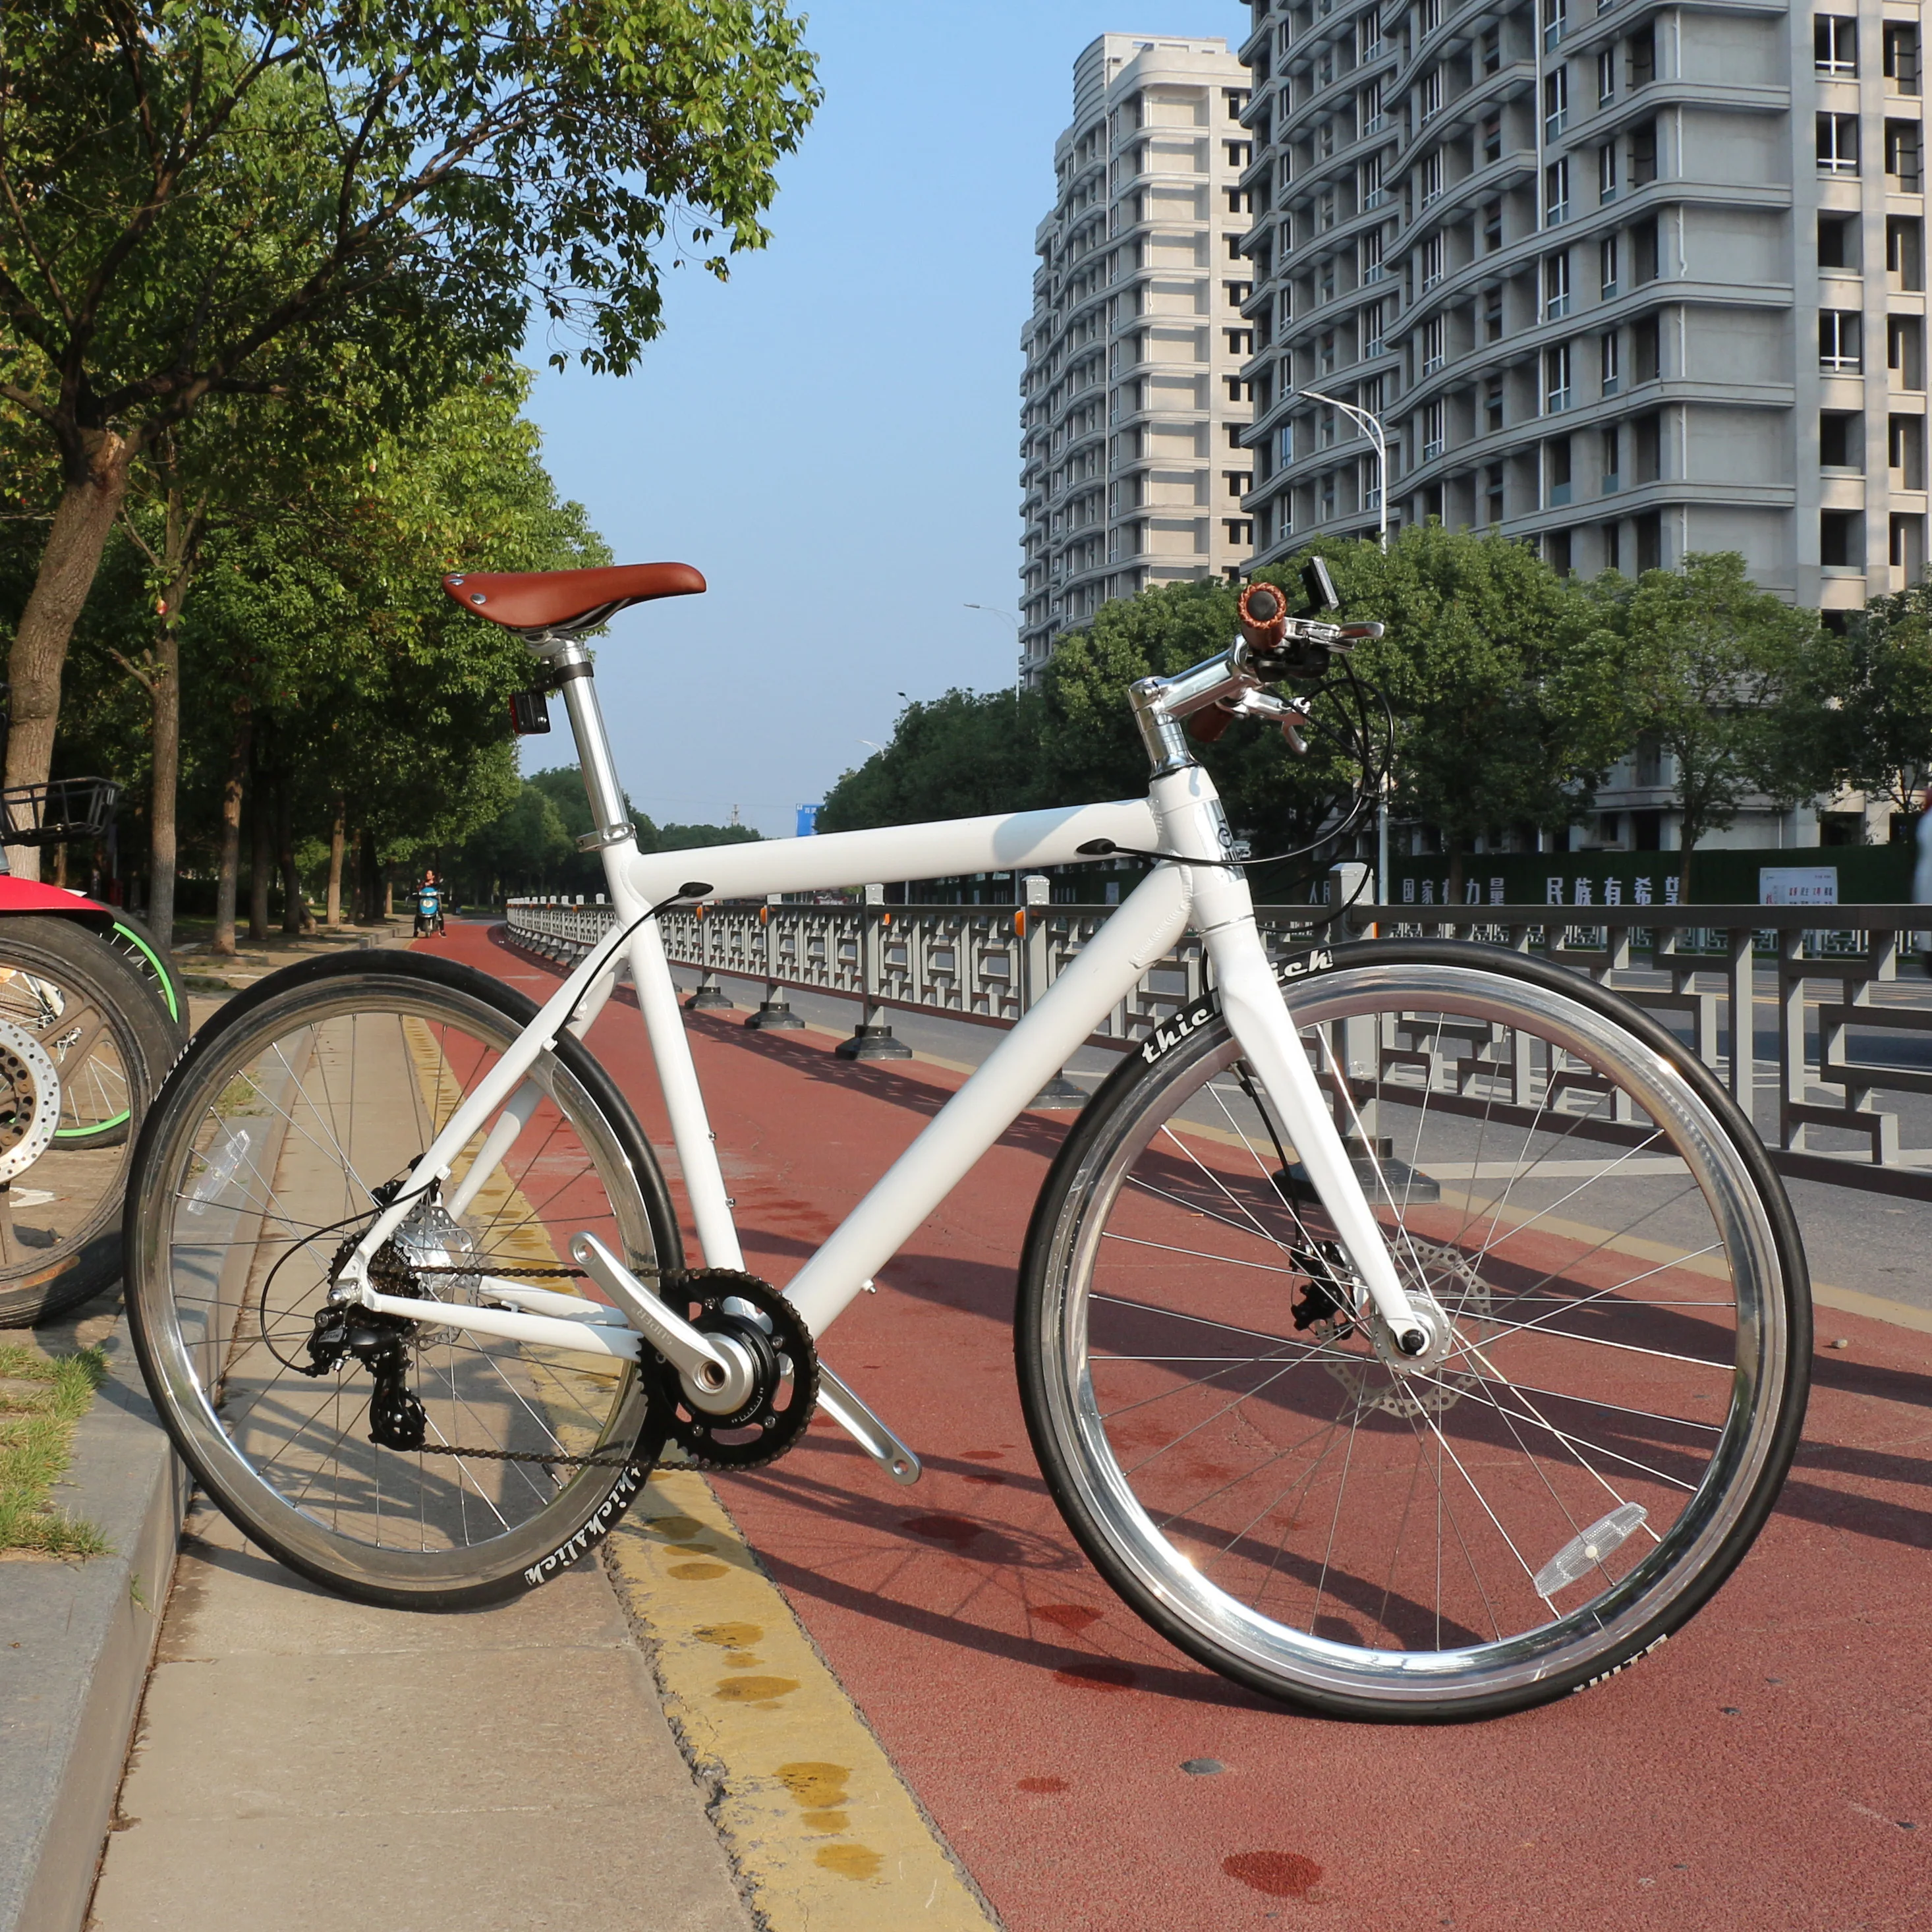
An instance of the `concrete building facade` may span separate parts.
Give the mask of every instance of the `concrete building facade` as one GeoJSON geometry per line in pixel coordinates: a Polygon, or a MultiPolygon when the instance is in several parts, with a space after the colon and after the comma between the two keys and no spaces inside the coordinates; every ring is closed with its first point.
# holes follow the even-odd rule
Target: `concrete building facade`
{"type": "MultiPolygon", "coordinates": [[[[1740,550],[1756,580],[1804,605],[1842,611],[1923,575],[1928,524],[1922,10],[1913,0],[1708,0],[1666,6],[1638,0],[1253,0],[1249,64],[1252,163],[1240,180],[1254,213],[1241,244],[1252,264],[1252,491],[1256,560],[1280,560],[1318,536],[1372,531],[1386,487],[1391,524],[1430,518],[1533,540],[1559,568],[1672,566],[1689,551],[1740,550]],[[1386,482],[1367,441],[1311,388],[1374,412],[1390,433],[1386,482]]],[[[1670,844],[1670,773],[1636,752],[1599,800],[1604,842],[1670,844]]],[[[1732,842],[1816,843],[1816,814],[1775,824],[1741,820],[1732,842]]]]}
{"type": "Polygon", "coordinates": [[[1252,556],[1250,457],[1242,442],[1252,410],[1244,368],[1256,347],[1244,309],[1252,290],[1240,240],[1250,224],[1241,180],[1250,165],[1247,72],[1222,40],[1107,34],[1090,44],[1074,63],[1073,120],[1055,143],[1056,202],[1036,231],[1033,310],[1023,332],[1022,678],[1035,683],[1058,638],[1089,622],[1102,602],[1162,583],[1238,574],[1252,556]]]}

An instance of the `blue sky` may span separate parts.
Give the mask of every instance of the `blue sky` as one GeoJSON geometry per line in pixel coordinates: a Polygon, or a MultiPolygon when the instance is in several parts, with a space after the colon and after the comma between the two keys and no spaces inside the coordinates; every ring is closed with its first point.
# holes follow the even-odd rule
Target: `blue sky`
{"type": "MultiPolygon", "coordinates": [[[[790,832],[794,812],[888,736],[902,699],[1006,682],[1017,656],[1010,624],[964,604],[1016,608],[1019,329],[1030,308],[1033,230],[1051,203],[1052,142],[1070,113],[1072,61],[1102,31],[1218,35],[1238,44],[1250,16],[1238,0],[1160,0],[1126,9],[1074,0],[823,0],[808,11],[826,100],[782,178],[768,250],[739,260],[728,285],[686,268],[669,275],[666,333],[626,380],[544,372],[532,399],[551,472],[626,562],[682,560],[704,571],[708,594],[623,614],[599,648],[599,686],[633,802],[660,821],[724,820],[733,808],[767,834],[790,832]]],[[[524,746],[526,768],[566,760],[568,747],[554,737],[524,746]]]]}

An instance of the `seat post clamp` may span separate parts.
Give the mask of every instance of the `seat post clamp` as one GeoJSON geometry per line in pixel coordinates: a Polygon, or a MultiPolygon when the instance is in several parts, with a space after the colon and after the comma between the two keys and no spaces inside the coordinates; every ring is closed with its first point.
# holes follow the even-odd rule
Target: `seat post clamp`
{"type": "Polygon", "coordinates": [[[575,842],[578,850],[586,854],[608,848],[635,838],[637,828],[632,823],[606,826],[578,836],[575,842]]]}

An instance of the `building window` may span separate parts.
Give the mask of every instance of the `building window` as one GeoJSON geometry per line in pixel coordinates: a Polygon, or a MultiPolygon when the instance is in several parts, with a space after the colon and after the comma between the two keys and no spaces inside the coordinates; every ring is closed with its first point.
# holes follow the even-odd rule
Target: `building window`
{"type": "Polygon", "coordinates": [[[1420,91],[1420,118],[1421,124],[1425,124],[1440,112],[1443,103],[1443,70],[1438,65],[1430,69],[1423,76],[1420,91]]]}
{"type": "Polygon", "coordinates": [[[1444,273],[1444,237],[1438,232],[1426,238],[1422,245],[1420,254],[1421,287],[1425,290],[1434,287],[1443,280],[1444,273]]]}
{"type": "Polygon", "coordinates": [[[1633,92],[1655,80],[1657,71],[1655,33],[1654,25],[1647,25],[1630,34],[1628,40],[1630,85],[1633,92]]]}
{"type": "Polygon", "coordinates": [[[1894,515],[1890,518],[1890,538],[1888,560],[1894,570],[1902,572],[1907,584],[1916,582],[1923,575],[1925,520],[1918,515],[1894,515]]]}
{"type": "Polygon", "coordinates": [[[1640,319],[1631,327],[1634,382],[1640,385],[1658,379],[1661,374],[1661,332],[1660,320],[1655,314],[1640,319]]]}
{"type": "Polygon", "coordinates": [[[1487,205],[1483,212],[1483,238],[1485,252],[1495,252],[1502,248],[1504,240],[1503,205],[1498,201],[1487,205]]]}
{"type": "Polygon", "coordinates": [[[1562,250],[1544,256],[1542,265],[1543,318],[1546,320],[1558,320],[1569,314],[1570,303],[1570,251],[1562,250]]]}
{"type": "Polygon", "coordinates": [[[1246,547],[1252,545],[1254,527],[1252,520],[1246,518],[1229,518],[1222,520],[1227,543],[1231,546],[1246,547]]]}
{"type": "Polygon", "coordinates": [[[1653,219],[1635,225],[1630,232],[1634,257],[1633,286],[1642,286],[1659,278],[1659,235],[1657,221],[1653,219]]]}
{"type": "Polygon", "coordinates": [[[1546,142],[1555,142],[1567,129],[1568,107],[1568,66],[1560,64],[1544,76],[1543,94],[1544,100],[1544,134],[1546,142]]]}
{"type": "Polygon", "coordinates": [[[1364,286],[1382,281],[1387,273],[1383,258],[1384,236],[1380,228],[1366,231],[1358,238],[1358,280],[1364,286]]]}
{"type": "Polygon", "coordinates": [[[1573,401],[1571,345],[1566,344],[1545,350],[1543,360],[1545,414],[1555,414],[1569,410],[1573,401]]]}
{"type": "Polygon", "coordinates": [[[1612,234],[1603,238],[1599,242],[1599,276],[1600,298],[1606,301],[1613,298],[1619,290],[1619,256],[1618,236],[1612,234]]]}
{"type": "Polygon", "coordinates": [[[1820,565],[1827,570],[1855,570],[1862,567],[1857,554],[1860,549],[1858,512],[1827,509],[1820,513],[1820,565]]]}
{"type": "Polygon", "coordinates": [[[1621,434],[1616,424],[1606,428],[1600,434],[1601,464],[1600,494],[1605,495],[1616,494],[1621,489],[1621,434]]]}
{"type": "Polygon", "coordinates": [[[1618,157],[1616,143],[1613,140],[1602,146],[1598,151],[1600,205],[1610,203],[1616,200],[1618,188],[1618,157]]]}
{"type": "Polygon", "coordinates": [[[1486,382],[1484,402],[1485,434],[1495,434],[1504,428],[1504,386],[1502,377],[1492,377],[1486,382]]]}
{"type": "Polygon", "coordinates": [[[1278,466],[1286,468],[1292,464],[1294,459],[1294,424],[1291,422],[1281,424],[1277,434],[1278,466]]]}
{"type": "Polygon", "coordinates": [[[1922,291],[1924,285],[1923,224],[1920,217],[1888,217],[1886,228],[1886,256],[1888,275],[1891,286],[1903,292],[1922,291]]]}
{"type": "Polygon", "coordinates": [[[1485,165],[1501,160],[1503,151],[1502,122],[1499,114],[1486,118],[1481,124],[1480,137],[1483,160],[1485,165]]]}
{"type": "Polygon", "coordinates": [[[1820,317],[1820,367],[1825,372],[1857,373],[1862,368],[1861,317],[1858,311],[1821,310],[1820,317]]]}
{"type": "Polygon", "coordinates": [[[1924,389],[1924,326],[1922,317],[1894,316],[1887,318],[1888,365],[1894,378],[1894,386],[1910,392],[1924,389]]]}
{"type": "Polygon", "coordinates": [[[1922,190],[1922,124],[1916,120],[1888,119],[1884,125],[1886,175],[1896,178],[1898,191],[1916,194],[1922,190]]]}
{"type": "Polygon", "coordinates": [[[1318,339],[1318,373],[1324,376],[1333,374],[1337,365],[1336,340],[1335,332],[1332,330],[1324,332],[1318,339]]]}
{"type": "Polygon", "coordinates": [[[1615,99],[1617,62],[1616,50],[1613,47],[1600,51],[1597,56],[1597,81],[1598,106],[1601,107],[1610,104],[1615,99]]]}
{"type": "Polygon", "coordinates": [[[1857,428],[1862,418],[1856,412],[1823,411],[1820,415],[1819,449],[1821,468],[1863,470],[1858,446],[1862,440],[1857,428]]]}
{"type": "Polygon", "coordinates": [[[1444,361],[1444,319],[1436,316],[1426,322],[1422,330],[1422,374],[1426,376],[1442,369],[1444,361]]]}
{"type": "Polygon", "coordinates": [[[1425,36],[1436,31],[1440,26],[1442,16],[1442,0],[1421,0],[1418,9],[1418,30],[1419,36],[1425,36]]]}
{"type": "Polygon", "coordinates": [[[1358,189],[1360,207],[1366,212],[1384,205],[1388,197],[1383,180],[1383,154],[1378,153],[1362,163],[1358,171],[1358,189]]]}
{"type": "Polygon", "coordinates": [[[1427,405],[1423,412],[1423,460],[1425,464],[1438,458],[1443,453],[1444,439],[1444,405],[1438,400],[1427,405]]]}
{"type": "Polygon", "coordinates": [[[1480,45],[1482,72],[1486,75],[1499,72],[1502,63],[1500,30],[1492,26],[1483,34],[1480,45]]]}
{"type": "Polygon", "coordinates": [[[1818,243],[1818,264],[1820,268],[1856,268],[1858,266],[1857,246],[1858,238],[1856,217],[1824,212],[1817,218],[1818,243]]]}
{"type": "MultiPolygon", "coordinates": [[[[1640,485],[1662,479],[1662,428],[1660,416],[1654,412],[1636,419],[1630,425],[1636,482],[1640,485]]],[[[1640,563],[1640,568],[1655,567],[1640,563]]]]}
{"type": "Polygon", "coordinates": [[[1570,211],[1570,163],[1567,156],[1545,167],[1545,200],[1546,225],[1554,226],[1568,219],[1570,211]]]}
{"type": "Polygon", "coordinates": [[[1322,476],[1318,488],[1318,520],[1322,521],[1333,520],[1336,513],[1336,496],[1335,474],[1331,472],[1322,476]]]}
{"type": "Polygon", "coordinates": [[[1493,342],[1500,340],[1504,332],[1503,295],[1500,288],[1488,291],[1484,297],[1484,320],[1486,340],[1493,342]]]}
{"type": "Polygon", "coordinates": [[[1600,394],[1606,398],[1618,394],[1621,387],[1619,340],[1616,331],[1605,332],[1600,338],[1600,394]]]}
{"type": "Polygon", "coordinates": [[[1382,27],[1378,9],[1372,10],[1358,20],[1355,28],[1358,65],[1367,64],[1380,57],[1383,50],[1382,27]]]}
{"type": "Polygon", "coordinates": [[[1382,302],[1376,301],[1366,304],[1360,313],[1358,324],[1361,359],[1369,359],[1384,354],[1384,308],[1382,302]]]}
{"type": "Polygon", "coordinates": [[[1857,49],[1857,22],[1856,17],[1820,14],[1814,18],[1814,64],[1818,74],[1838,78],[1855,78],[1858,72],[1857,49]]]}
{"type": "Polygon", "coordinates": [[[1639,573],[1663,568],[1662,520],[1660,513],[1653,511],[1636,518],[1634,525],[1637,569],[1639,573]]]}
{"type": "Polygon", "coordinates": [[[1658,177],[1656,123],[1648,122],[1632,127],[1628,134],[1628,160],[1630,182],[1634,189],[1652,182],[1658,177]]]}
{"type": "Polygon", "coordinates": [[[1420,171],[1420,199],[1423,206],[1426,206],[1441,197],[1444,188],[1442,153],[1438,148],[1424,158],[1420,171]]]}
{"type": "Polygon", "coordinates": [[[1488,522],[1498,525],[1504,518],[1504,469],[1501,464],[1489,466],[1485,473],[1488,522]]]}
{"type": "Polygon", "coordinates": [[[1544,46],[1546,50],[1556,46],[1567,29],[1567,14],[1568,0],[1543,0],[1541,10],[1544,46]]]}
{"type": "Polygon", "coordinates": [[[1894,477],[1894,488],[1916,490],[1926,488],[1926,442],[1924,418],[1912,416],[1891,416],[1888,420],[1888,466],[1894,477]]]}
{"type": "Polygon", "coordinates": [[[1855,176],[1858,172],[1858,118],[1855,114],[1819,113],[1816,117],[1816,146],[1817,167],[1821,173],[1855,176]]]}
{"type": "Polygon", "coordinates": [[[1382,80],[1379,76],[1372,80],[1360,94],[1358,103],[1358,124],[1364,136],[1381,131],[1386,124],[1382,80]]]}
{"type": "Polygon", "coordinates": [[[1914,24],[1888,22],[1883,27],[1883,73],[1893,84],[1892,91],[1903,95],[1917,96],[1921,92],[1920,43],[1918,27],[1914,24]]]}

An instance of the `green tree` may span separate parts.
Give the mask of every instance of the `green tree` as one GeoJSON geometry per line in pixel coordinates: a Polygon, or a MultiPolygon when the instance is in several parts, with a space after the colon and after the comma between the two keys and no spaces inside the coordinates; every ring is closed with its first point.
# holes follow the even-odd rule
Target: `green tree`
{"type": "Polygon", "coordinates": [[[1750,583],[1738,553],[1688,554],[1680,570],[1646,572],[1634,586],[1617,579],[1600,580],[1594,591],[1604,634],[1615,634],[1622,728],[1627,742],[1647,737],[1672,760],[1682,830],[1682,890],[1688,899],[1691,854],[1707,833],[1729,826],[1746,796],[1760,792],[1786,804],[1812,788],[1811,776],[1788,755],[1789,735],[1780,730],[1780,702],[1800,668],[1817,622],[1750,583]]]}
{"type": "Polygon", "coordinates": [[[523,339],[532,299],[551,326],[580,332],[590,367],[621,374],[660,328],[660,262],[694,258],[722,277],[729,252],[763,245],[776,160],[794,148],[817,101],[812,60],[779,0],[496,0],[456,16],[437,1],[53,0],[0,16],[0,398],[35,423],[61,485],[10,653],[16,716],[8,777],[31,782],[49,770],[65,652],[139,453],[215,397],[333,392],[355,363],[421,375],[423,394],[442,386],[450,360],[509,352],[523,339]]]}
{"type": "Polygon", "coordinates": [[[1040,784],[1041,700],[1034,694],[1017,695],[1010,688],[980,694],[956,688],[932,700],[912,702],[900,713],[889,744],[838,780],[826,793],[817,824],[828,832],[1010,812],[1030,802],[1040,784]]]}
{"type": "Polygon", "coordinates": [[[1854,788],[1906,813],[1918,812],[1932,772],[1932,590],[1923,584],[1871,602],[1840,634],[1820,628],[1804,638],[1773,719],[1778,762],[1790,774],[1786,786],[1796,795],[1854,788]]]}

